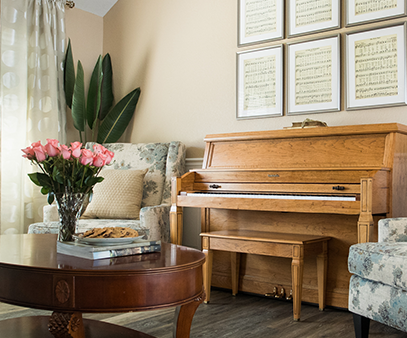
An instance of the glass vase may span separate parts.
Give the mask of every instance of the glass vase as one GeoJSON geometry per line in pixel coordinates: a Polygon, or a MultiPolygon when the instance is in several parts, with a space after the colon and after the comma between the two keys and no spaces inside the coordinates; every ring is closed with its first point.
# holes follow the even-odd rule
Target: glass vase
{"type": "Polygon", "coordinates": [[[73,236],[77,230],[77,227],[79,219],[87,205],[88,194],[82,193],[74,193],[66,192],[64,193],[56,193],[55,195],[58,212],[60,221],[59,228],[58,237],[58,241],[74,241],[73,236]]]}

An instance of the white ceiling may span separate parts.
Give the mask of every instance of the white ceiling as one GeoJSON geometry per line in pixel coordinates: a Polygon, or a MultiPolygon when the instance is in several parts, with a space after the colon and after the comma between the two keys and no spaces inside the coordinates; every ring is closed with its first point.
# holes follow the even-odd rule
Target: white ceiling
{"type": "Polygon", "coordinates": [[[74,0],[75,4],[75,8],[79,8],[80,9],[97,15],[103,17],[113,6],[118,0],[74,0]]]}

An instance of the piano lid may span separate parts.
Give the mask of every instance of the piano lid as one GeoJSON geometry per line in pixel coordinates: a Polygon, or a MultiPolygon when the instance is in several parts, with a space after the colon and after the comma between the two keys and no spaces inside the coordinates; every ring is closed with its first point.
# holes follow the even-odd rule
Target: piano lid
{"type": "Polygon", "coordinates": [[[343,126],[319,127],[295,128],[290,128],[278,130],[243,132],[232,133],[212,134],[206,136],[204,142],[229,141],[239,141],[261,139],[267,139],[309,137],[328,136],[326,135],[334,136],[374,134],[381,134],[398,133],[407,134],[407,126],[402,124],[394,123],[386,123],[382,124],[353,125],[343,126]]]}
{"type": "Polygon", "coordinates": [[[264,169],[274,170],[289,169],[327,169],[327,170],[360,168],[373,169],[392,169],[396,141],[396,137],[407,137],[407,126],[394,123],[388,124],[381,124],[294,129],[209,135],[204,139],[207,143],[205,152],[203,169],[264,169]]]}

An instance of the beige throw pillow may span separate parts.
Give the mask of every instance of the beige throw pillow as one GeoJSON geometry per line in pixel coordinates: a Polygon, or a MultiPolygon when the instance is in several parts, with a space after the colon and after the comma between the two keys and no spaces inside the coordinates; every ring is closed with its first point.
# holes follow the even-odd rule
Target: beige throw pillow
{"type": "Polygon", "coordinates": [[[140,207],[143,194],[143,183],[144,177],[148,169],[142,170],[110,170],[101,170],[100,176],[105,178],[102,182],[95,185],[93,189],[93,197],[81,218],[121,219],[139,219],[140,207]]]}

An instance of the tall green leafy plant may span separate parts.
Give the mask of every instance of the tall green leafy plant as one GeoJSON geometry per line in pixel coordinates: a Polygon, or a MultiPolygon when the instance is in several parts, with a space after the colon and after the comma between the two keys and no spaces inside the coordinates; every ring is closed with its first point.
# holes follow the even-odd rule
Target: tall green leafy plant
{"type": "Polygon", "coordinates": [[[70,40],[69,40],[65,57],[64,68],[64,84],[65,96],[67,105],[71,110],[74,126],[79,132],[81,142],[93,141],[99,143],[112,143],[117,141],[121,137],[128,125],[135,111],[138,100],[141,92],[139,87],[133,90],[113,106],[114,99],[112,87],[112,81],[113,75],[110,55],[106,54],[103,58],[99,56],[92,73],[86,99],[85,96],[85,84],[83,67],[79,60],[77,64],[76,76],[74,65],[70,40]]]}

